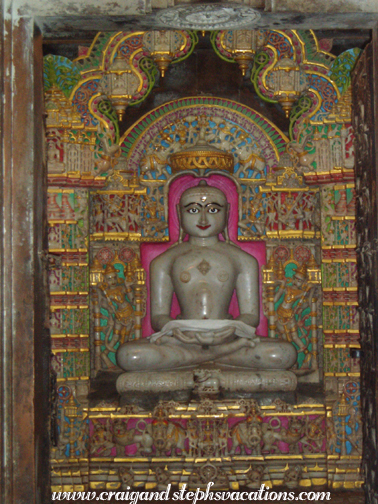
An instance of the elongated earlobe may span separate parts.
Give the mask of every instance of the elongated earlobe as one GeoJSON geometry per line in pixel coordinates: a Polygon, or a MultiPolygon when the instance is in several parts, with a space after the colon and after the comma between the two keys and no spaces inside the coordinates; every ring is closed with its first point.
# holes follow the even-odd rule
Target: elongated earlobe
{"type": "Polygon", "coordinates": [[[182,243],[184,239],[185,235],[184,231],[181,224],[181,217],[180,206],[178,205],[176,205],[176,209],[178,218],[179,225],[179,229],[178,244],[182,243]]]}
{"type": "Polygon", "coordinates": [[[223,230],[222,235],[224,238],[226,243],[230,244],[230,240],[228,230],[228,225],[230,208],[230,204],[228,203],[227,202],[226,219],[226,225],[224,231],[223,230]]]}

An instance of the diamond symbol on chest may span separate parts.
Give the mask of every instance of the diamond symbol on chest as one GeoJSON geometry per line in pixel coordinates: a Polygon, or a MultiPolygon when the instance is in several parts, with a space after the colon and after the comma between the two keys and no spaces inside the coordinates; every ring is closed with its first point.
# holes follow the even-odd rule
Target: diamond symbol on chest
{"type": "Polygon", "coordinates": [[[206,275],[210,270],[211,268],[210,264],[204,259],[197,265],[197,268],[200,272],[202,275],[206,275]]]}

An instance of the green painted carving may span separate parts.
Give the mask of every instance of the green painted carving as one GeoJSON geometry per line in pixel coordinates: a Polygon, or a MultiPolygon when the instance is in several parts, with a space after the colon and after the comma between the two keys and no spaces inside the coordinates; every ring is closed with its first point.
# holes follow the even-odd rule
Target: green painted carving
{"type": "Polygon", "coordinates": [[[160,73],[152,58],[147,56],[143,56],[139,61],[139,66],[140,70],[146,74],[148,82],[147,83],[148,87],[143,96],[136,100],[130,102],[130,105],[136,105],[140,103],[145,100],[152,90],[154,86],[156,81],[156,76],[160,73]]]}
{"type": "Polygon", "coordinates": [[[44,57],[43,63],[44,85],[45,92],[49,90],[55,84],[64,94],[68,98],[70,95],[73,88],[79,81],[81,76],[74,63],[67,58],[60,56],[48,55],[44,57]]]}
{"type": "Polygon", "coordinates": [[[87,71],[92,69],[96,69],[99,67],[103,57],[103,52],[110,38],[115,35],[115,32],[99,32],[96,36],[86,56],[80,57],[74,60],[76,67],[81,71],[87,71]]]}
{"type": "Polygon", "coordinates": [[[294,133],[294,128],[296,123],[301,116],[311,108],[312,104],[312,100],[307,96],[301,96],[293,108],[291,112],[290,117],[289,136],[291,140],[295,137],[293,135],[294,133]]]}
{"type": "Polygon", "coordinates": [[[296,33],[298,37],[304,43],[305,53],[306,58],[308,62],[324,65],[329,68],[336,57],[330,53],[319,50],[318,42],[316,36],[312,30],[298,30],[296,33]]]}
{"type": "Polygon", "coordinates": [[[194,31],[186,30],[186,33],[189,34],[191,41],[190,47],[188,51],[182,56],[172,61],[172,65],[180,62],[188,58],[192,53],[199,40],[198,37],[197,31],[194,31]]]}
{"type": "Polygon", "coordinates": [[[269,61],[269,55],[264,51],[260,51],[262,52],[257,53],[255,57],[251,73],[251,81],[254,85],[255,90],[258,96],[263,100],[270,103],[277,103],[277,101],[270,98],[263,93],[264,88],[263,88],[260,74],[262,70],[267,64],[269,61]]]}
{"type": "Polygon", "coordinates": [[[212,31],[210,35],[210,40],[213,48],[215,52],[221,59],[230,63],[236,63],[235,59],[227,52],[223,49],[219,43],[218,45],[218,36],[220,32],[221,31],[212,31]]]}
{"type": "Polygon", "coordinates": [[[112,123],[114,127],[115,136],[115,140],[114,143],[118,143],[119,139],[120,139],[119,130],[119,124],[117,115],[109,99],[105,99],[98,103],[98,109],[99,113],[108,118],[112,123]]]}
{"type": "Polygon", "coordinates": [[[357,60],[361,52],[361,50],[357,48],[353,48],[346,51],[339,55],[332,64],[328,76],[334,81],[338,88],[341,95],[347,90],[350,85],[351,81],[351,74],[353,70],[357,60]]]}

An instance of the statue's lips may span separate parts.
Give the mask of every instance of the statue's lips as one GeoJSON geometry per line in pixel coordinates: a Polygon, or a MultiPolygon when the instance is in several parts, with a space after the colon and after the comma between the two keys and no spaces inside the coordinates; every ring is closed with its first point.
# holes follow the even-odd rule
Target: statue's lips
{"type": "Polygon", "coordinates": [[[195,227],[197,227],[202,230],[205,230],[211,227],[211,225],[203,226],[198,225],[195,227]]]}

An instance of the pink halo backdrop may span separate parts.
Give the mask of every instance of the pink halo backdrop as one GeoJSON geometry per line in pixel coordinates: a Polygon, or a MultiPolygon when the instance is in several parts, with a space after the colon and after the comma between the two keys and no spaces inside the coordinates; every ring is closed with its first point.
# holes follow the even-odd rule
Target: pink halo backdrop
{"type": "MultiPolygon", "coordinates": [[[[142,323],[142,337],[148,337],[154,332],[151,326],[150,315],[150,286],[149,267],[152,260],[170,247],[178,240],[179,232],[179,225],[176,207],[179,202],[182,193],[190,187],[196,186],[202,180],[191,175],[183,175],[172,182],[169,189],[168,210],[168,225],[170,241],[163,243],[141,243],[141,263],[147,274],[147,314],[142,323]]],[[[230,205],[230,212],[228,226],[230,240],[238,243],[241,249],[255,257],[259,265],[260,320],[260,324],[257,328],[257,334],[261,336],[267,336],[268,325],[267,324],[267,319],[263,313],[262,296],[262,277],[261,268],[266,262],[266,249],[265,242],[261,241],[247,242],[237,242],[238,223],[238,195],[236,185],[227,177],[220,175],[212,175],[205,179],[209,185],[218,188],[224,192],[230,205]]],[[[239,314],[236,292],[234,292],[230,305],[229,312],[236,318],[239,314]]],[[[176,298],[174,294],[172,304],[171,315],[174,319],[180,312],[179,306],[176,298]]]]}

